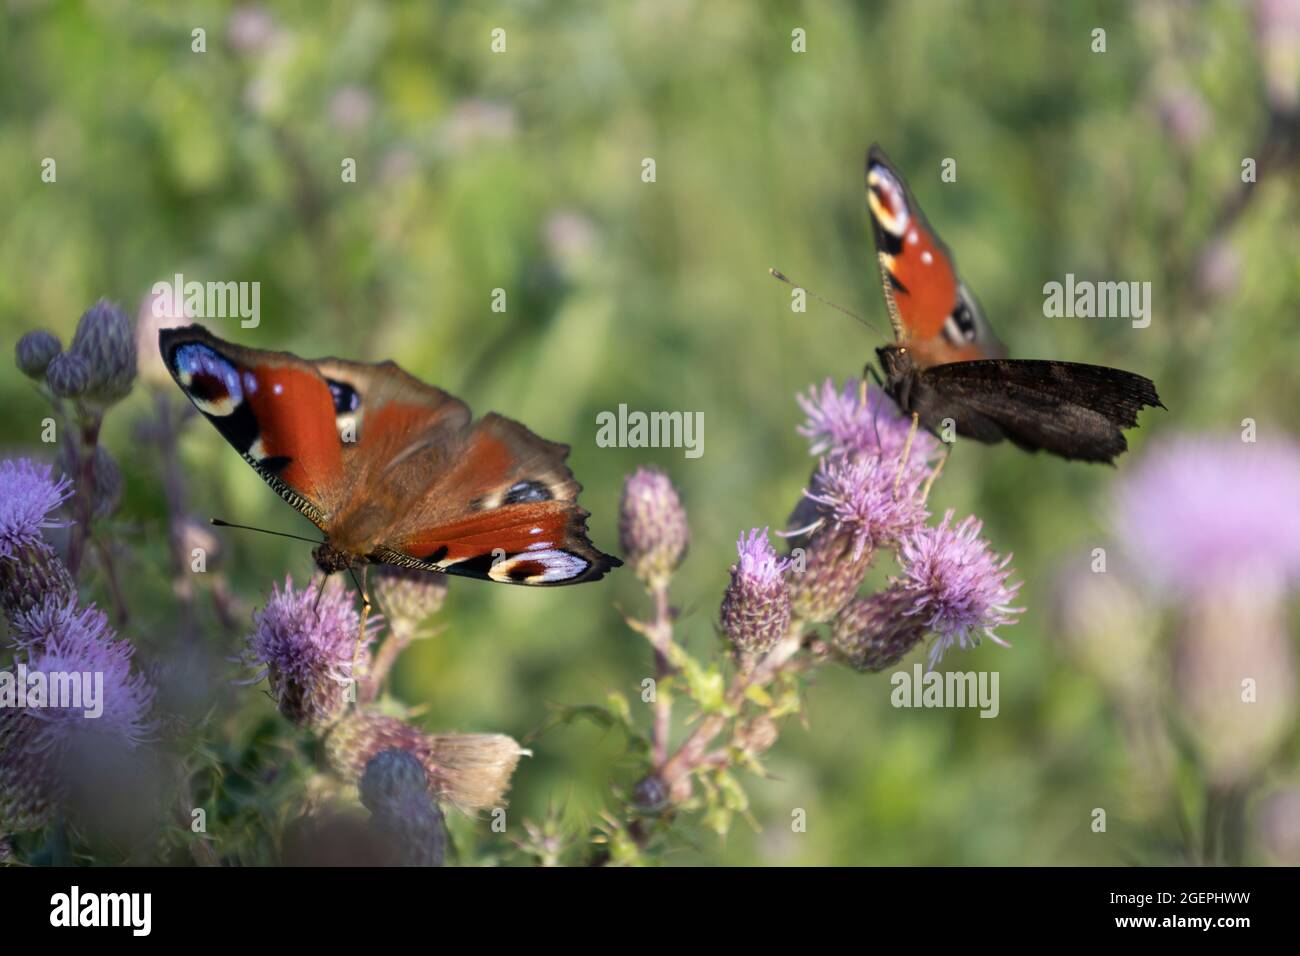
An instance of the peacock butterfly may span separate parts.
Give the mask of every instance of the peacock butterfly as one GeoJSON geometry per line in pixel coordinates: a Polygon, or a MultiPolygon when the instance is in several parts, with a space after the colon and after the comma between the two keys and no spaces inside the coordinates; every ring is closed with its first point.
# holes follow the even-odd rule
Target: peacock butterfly
{"type": "Polygon", "coordinates": [[[168,371],[196,407],[280,496],[322,529],[327,539],[313,552],[317,564],[326,574],[376,562],[513,584],[556,587],[596,580],[623,562],[596,549],[587,538],[585,511],[576,502],[581,488],[564,462],[569,446],[546,441],[517,422],[492,412],[475,422],[464,402],[411,376],[391,361],[371,364],[332,359],[304,360],[290,353],[246,348],[221,340],[197,325],[160,331],[160,351],[168,371]]]}
{"type": "Polygon", "coordinates": [[[949,420],[958,434],[989,444],[1007,440],[1028,451],[1042,450],[1069,459],[1110,463],[1128,447],[1122,430],[1136,425],[1138,411],[1145,407],[1164,407],[1150,379],[1114,368],[1059,361],[1010,359],[959,274],[952,254],[932,229],[904,179],[877,144],[872,146],[866,157],[866,190],[885,298],[896,342],[876,349],[884,374],[884,390],[924,428],[936,432],[949,420]]]}

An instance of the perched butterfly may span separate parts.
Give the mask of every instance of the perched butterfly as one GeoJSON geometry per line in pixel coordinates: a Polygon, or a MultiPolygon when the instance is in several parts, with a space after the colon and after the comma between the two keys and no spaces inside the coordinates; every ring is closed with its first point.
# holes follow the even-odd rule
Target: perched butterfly
{"type": "Polygon", "coordinates": [[[472,422],[469,408],[458,399],[409,375],[391,361],[372,364],[329,359],[305,360],[288,353],[245,348],[223,341],[197,325],[160,332],[160,351],[170,373],[191,401],[278,494],[323,530],[326,539],[313,554],[324,573],[382,563],[513,584],[547,586],[574,584],[598,579],[622,561],[598,551],[586,537],[586,512],[576,502],[580,487],[564,462],[569,447],[542,439],[517,422],[493,413],[472,422]]]}
{"type": "Polygon", "coordinates": [[[1122,430],[1134,426],[1142,407],[1163,407],[1152,381],[1139,375],[1107,367],[1055,361],[1009,359],[973,296],[959,277],[952,254],[933,231],[905,181],[878,146],[871,147],[866,160],[867,195],[886,302],[897,343],[876,349],[885,375],[884,388],[903,410],[916,416],[921,426],[936,432],[950,419],[958,434],[991,444],[1006,439],[1028,451],[1044,450],[1068,459],[1109,462],[1128,448],[1122,430]]]}

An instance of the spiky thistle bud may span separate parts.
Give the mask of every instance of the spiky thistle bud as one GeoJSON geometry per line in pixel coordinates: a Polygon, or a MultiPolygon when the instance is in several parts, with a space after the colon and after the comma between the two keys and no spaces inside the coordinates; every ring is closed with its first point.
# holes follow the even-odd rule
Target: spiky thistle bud
{"type": "Polygon", "coordinates": [[[359,786],[360,800],[372,814],[371,829],[394,848],[397,858],[404,866],[442,866],[447,839],[444,817],[429,793],[429,778],[419,759],[409,751],[393,748],[381,751],[367,762],[359,786]]]}
{"type": "Polygon", "coordinates": [[[355,681],[368,670],[370,657],[369,644],[381,622],[376,614],[371,616],[362,635],[360,617],[349,591],[338,578],[312,582],[305,589],[294,590],[292,579],[286,576],[284,588],[275,587],[266,607],[254,616],[254,628],[243,656],[246,663],[260,669],[253,681],[266,677],[281,713],[296,724],[317,729],[329,727],[340,718],[355,695],[355,681]]]}
{"type": "Polygon", "coordinates": [[[793,616],[810,623],[824,623],[830,621],[857,593],[870,567],[875,550],[867,547],[859,548],[853,535],[824,521],[815,502],[804,497],[791,515],[789,523],[793,529],[813,528],[810,532],[791,537],[788,579],[793,616]]]}
{"type": "Polygon", "coordinates": [[[720,615],[723,628],[737,650],[745,654],[762,654],[771,649],[788,631],[791,618],[791,597],[784,575],[790,562],[777,556],[768,539],[768,529],[752,529],[747,538],[742,532],[737,544],[739,560],[731,569],[731,580],[724,594],[720,615]]]}
{"type": "Polygon", "coordinates": [[[20,339],[15,350],[17,367],[24,375],[37,380],[43,379],[50,363],[62,350],[62,345],[58,337],[48,331],[42,329],[29,332],[20,339]]]}
{"type": "Polygon", "coordinates": [[[50,361],[46,370],[46,383],[56,397],[68,399],[80,397],[88,389],[91,379],[91,370],[89,364],[82,358],[69,352],[61,352],[50,361]]]}
{"type": "Polygon", "coordinates": [[[502,805],[519,757],[528,753],[511,738],[500,734],[428,734],[406,722],[369,708],[352,710],[331,730],[325,742],[326,755],[332,769],[347,781],[359,783],[367,765],[376,754],[389,749],[405,750],[418,758],[428,777],[430,793],[437,801],[449,803],[465,812],[502,805]]]}
{"type": "Polygon", "coordinates": [[[372,579],[371,594],[394,632],[409,637],[420,623],[441,609],[446,597],[448,582],[445,574],[388,565],[382,565],[372,579]]]}
{"type": "Polygon", "coordinates": [[[137,360],[135,337],[128,318],[120,307],[102,298],[82,315],[68,352],[88,363],[91,375],[84,397],[95,404],[106,407],[124,398],[130,391],[136,376],[137,360]]]}
{"type": "Polygon", "coordinates": [[[914,597],[893,587],[865,597],[856,598],[840,611],[832,624],[829,643],[835,659],[861,672],[879,672],[898,663],[908,652],[922,641],[926,633],[925,625],[915,616],[907,616],[914,603],[914,597]]]}
{"type": "Polygon", "coordinates": [[[685,511],[675,488],[666,474],[654,467],[642,467],[626,479],[620,510],[620,541],[627,560],[639,578],[651,588],[663,586],[684,558],[689,545],[690,534],[685,511]]]}

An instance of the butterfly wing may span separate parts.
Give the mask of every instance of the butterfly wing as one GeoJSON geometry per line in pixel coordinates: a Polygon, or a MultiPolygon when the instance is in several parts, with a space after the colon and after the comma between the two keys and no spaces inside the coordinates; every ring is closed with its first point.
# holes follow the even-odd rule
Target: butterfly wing
{"type": "Polygon", "coordinates": [[[325,531],[338,505],[345,472],[335,395],[330,382],[310,363],[288,353],[244,348],[219,339],[198,325],[160,331],[160,351],[167,369],[195,406],[277,493],[325,531]]]}
{"type": "Polygon", "coordinates": [[[1005,357],[1006,350],[994,333],[973,294],[960,279],[952,253],[932,229],[906,182],[878,145],[872,145],[866,160],[867,196],[886,303],[897,341],[908,346],[919,368],[951,362],[1005,357]]]}
{"type": "Polygon", "coordinates": [[[1163,407],[1152,381],[1134,373],[1106,367],[1069,362],[1001,359],[950,363],[918,372],[909,402],[927,428],[941,429],[944,419],[952,419],[959,434],[992,444],[1005,439],[1028,451],[1042,450],[1069,459],[1110,463],[1128,447],[1122,430],[1136,426],[1138,413],[1145,407],[1163,407]]]}
{"type": "Polygon", "coordinates": [[[596,549],[587,538],[586,511],[576,504],[581,488],[564,462],[569,447],[542,439],[518,422],[490,413],[461,435],[453,445],[415,450],[395,469],[391,480],[398,485],[423,483],[422,491],[413,501],[409,518],[394,525],[384,536],[378,554],[384,561],[506,583],[551,586],[598,579],[621,561],[596,549]],[[427,470],[420,462],[437,463],[427,470]]]}
{"type": "Polygon", "coordinates": [[[287,353],[240,348],[194,326],[160,333],[160,349],[174,378],[199,409],[277,492],[316,523],[336,549],[373,560],[513,583],[555,585],[594,580],[622,562],[595,549],[586,536],[586,512],[575,503],[580,488],[563,462],[568,447],[544,441],[520,424],[493,414],[473,424],[468,407],[460,400],[407,374],[392,362],[370,364],[331,359],[307,361],[287,353]]]}

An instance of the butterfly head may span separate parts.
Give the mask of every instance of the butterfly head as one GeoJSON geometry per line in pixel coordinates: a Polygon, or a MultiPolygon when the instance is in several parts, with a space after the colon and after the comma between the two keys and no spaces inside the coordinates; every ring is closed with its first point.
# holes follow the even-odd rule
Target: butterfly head
{"type": "Polygon", "coordinates": [[[908,347],[901,345],[891,344],[876,348],[877,355],[887,378],[897,377],[914,369],[915,364],[908,347]]]}
{"type": "Polygon", "coordinates": [[[327,542],[316,547],[313,551],[313,557],[319,569],[327,575],[350,568],[362,563],[363,560],[348,552],[336,548],[327,542]]]}

